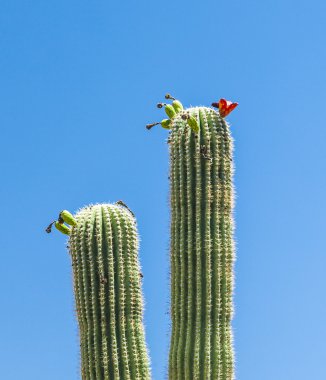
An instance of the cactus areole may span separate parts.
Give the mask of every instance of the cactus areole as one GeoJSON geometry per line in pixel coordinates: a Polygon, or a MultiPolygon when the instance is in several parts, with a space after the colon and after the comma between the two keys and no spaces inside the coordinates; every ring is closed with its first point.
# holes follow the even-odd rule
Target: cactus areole
{"type": "Polygon", "coordinates": [[[203,106],[184,110],[189,116],[197,120],[198,134],[189,125],[182,111],[171,119],[169,140],[170,145],[171,249],[171,309],[172,327],[169,360],[169,380],[230,380],[234,379],[234,357],[232,343],[231,321],[233,310],[233,265],[235,257],[233,238],[233,228],[232,141],[228,125],[218,111],[203,106]]]}
{"type": "Polygon", "coordinates": [[[80,210],[75,217],[76,225],[72,227],[69,244],[73,268],[74,289],[77,315],[80,333],[81,359],[81,372],[83,380],[150,380],[150,368],[143,325],[143,303],[141,287],[141,273],[138,258],[138,236],[135,219],[131,212],[121,204],[109,205],[103,204],[86,207],[80,210]]]}

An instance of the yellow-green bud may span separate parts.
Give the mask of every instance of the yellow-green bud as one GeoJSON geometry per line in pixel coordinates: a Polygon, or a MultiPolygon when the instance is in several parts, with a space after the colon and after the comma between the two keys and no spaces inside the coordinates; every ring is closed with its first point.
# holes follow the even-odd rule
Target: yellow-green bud
{"type": "Polygon", "coordinates": [[[191,116],[190,115],[187,119],[187,122],[191,129],[196,133],[200,132],[199,131],[199,126],[195,117],[191,116]]]}
{"type": "Polygon", "coordinates": [[[65,224],[61,223],[58,221],[56,221],[55,224],[55,226],[57,229],[58,230],[64,234],[69,235],[70,235],[71,231],[71,229],[67,226],[65,224]]]}
{"type": "Polygon", "coordinates": [[[183,106],[181,102],[177,100],[174,100],[172,103],[172,105],[176,113],[178,113],[182,111],[183,110],[183,106]]]}
{"type": "Polygon", "coordinates": [[[176,112],[172,105],[169,104],[165,106],[165,111],[167,115],[169,118],[173,118],[176,114],[176,112]]]}
{"type": "Polygon", "coordinates": [[[63,220],[66,223],[72,226],[75,226],[77,223],[73,216],[69,211],[65,210],[63,210],[62,212],[61,210],[60,216],[63,220]]]}
{"type": "Polygon", "coordinates": [[[161,124],[162,127],[166,129],[170,129],[171,125],[171,120],[169,119],[166,119],[162,120],[160,124],[161,124]]]}

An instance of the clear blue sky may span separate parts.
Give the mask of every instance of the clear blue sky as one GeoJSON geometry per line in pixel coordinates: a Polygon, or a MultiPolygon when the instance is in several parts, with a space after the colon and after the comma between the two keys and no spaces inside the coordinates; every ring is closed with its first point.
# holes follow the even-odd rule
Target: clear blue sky
{"type": "Polygon", "coordinates": [[[0,342],[1,378],[8,380],[79,380],[79,351],[69,255],[65,251],[65,237],[59,233],[45,234],[44,229],[63,207],[74,212],[85,204],[123,199],[138,216],[141,239],[141,261],[143,266],[147,338],[151,354],[154,380],[164,380],[166,372],[169,328],[168,306],[169,302],[168,261],[169,232],[168,155],[165,130],[159,128],[146,132],[144,124],[161,120],[164,114],[154,106],[168,91],[180,98],[185,105],[208,105],[222,97],[238,101],[240,105],[229,117],[235,141],[236,226],[237,249],[234,332],[237,361],[237,379],[242,380],[321,380],[326,378],[326,328],[325,159],[326,126],[325,121],[326,84],[325,21],[326,4],[321,0],[214,1],[188,2],[123,1],[3,0],[0,7],[0,114],[1,216],[0,315],[1,337],[0,342]]]}

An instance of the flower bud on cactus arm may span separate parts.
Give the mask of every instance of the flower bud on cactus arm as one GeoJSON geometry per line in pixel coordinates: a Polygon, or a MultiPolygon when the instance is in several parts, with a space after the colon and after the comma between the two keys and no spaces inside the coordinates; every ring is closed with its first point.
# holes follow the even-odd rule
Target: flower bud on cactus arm
{"type": "Polygon", "coordinates": [[[64,223],[66,223],[72,226],[76,226],[76,221],[70,212],[66,210],[64,210],[60,212],[60,213],[57,221],[53,221],[45,230],[47,233],[51,233],[53,224],[54,224],[57,230],[64,234],[69,235],[70,235],[71,231],[71,228],[65,225],[64,223]]]}
{"type": "Polygon", "coordinates": [[[166,94],[165,97],[167,99],[173,100],[172,105],[176,113],[178,113],[182,111],[183,110],[183,106],[181,102],[170,95],[170,94],[166,94]]]}
{"type": "MultiPolygon", "coordinates": [[[[145,125],[148,130],[159,124],[165,129],[170,129],[171,122],[174,117],[178,114],[183,111],[183,107],[182,103],[178,100],[177,100],[169,94],[166,94],[165,97],[167,99],[171,99],[173,100],[172,104],[160,103],[156,104],[158,108],[162,108],[164,107],[166,113],[169,118],[170,119],[165,119],[160,122],[153,123],[145,125]]],[[[194,123],[192,119],[188,124],[193,127],[194,123]]]]}
{"type": "Polygon", "coordinates": [[[71,229],[67,226],[65,224],[61,223],[58,221],[56,221],[55,224],[56,229],[64,234],[69,235],[70,235],[71,231],[71,229]]]}
{"type": "Polygon", "coordinates": [[[199,126],[197,120],[194,116],[187,113],[182,115],[182,119],[187,121],[187,123],[192,130],[197,134],[199,131],[199,126]]]}
{"type": "Polygon", "coordinates": [[[66,223],[72,226],[74,226],[76,225],[76,221],[73,216],[69,211],[65,210],[64,210],[60,212],[59,219],[61,219],[66,223]]]}
{"type": "Polygon", "coordinates": [[[170,119],[165,119],[163,120],[162,120],[160,124],[161,124],[161,126],[165,129],[170,129],[171,121],[170,119]]]}
{"type": "Polygon", "coordinates": [[[157,105],[158,108],[162,108],[164,107],[166,113],[169,118],[173,118],[176,114],[176,112],[174,108],[171,104],[159,103],[157,105]]]}
{"type": "Polygon", "coordinates": [[[164,129],[170,129],[171,121],[171,119],[164,119],[160,122],[152,123],[153,124],[148,124],[147,123],[146,128],[149,130],[155,126],[160,124],[164,129]]]}

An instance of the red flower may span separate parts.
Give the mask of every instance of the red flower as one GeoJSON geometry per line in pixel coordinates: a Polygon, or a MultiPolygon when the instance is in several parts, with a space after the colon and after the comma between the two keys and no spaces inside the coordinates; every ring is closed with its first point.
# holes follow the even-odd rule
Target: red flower
{"type": "Polygon", "coordinates": [[[238,106],[238,103],[234,102],[228,101],[222,98],[223,99],[220,99],[218,103],[212,103],[212,106],[219,109],[220,116],[223,118],[225,117],[231,112],[238,106]]]}

